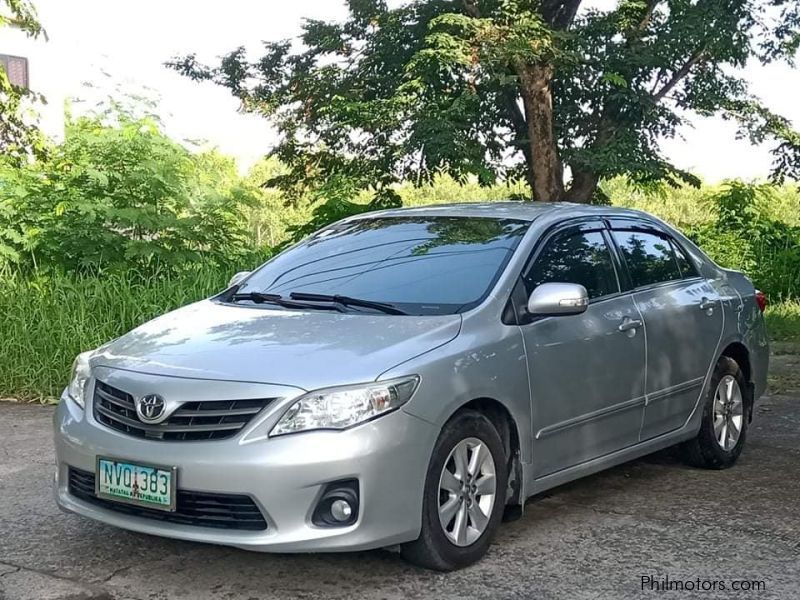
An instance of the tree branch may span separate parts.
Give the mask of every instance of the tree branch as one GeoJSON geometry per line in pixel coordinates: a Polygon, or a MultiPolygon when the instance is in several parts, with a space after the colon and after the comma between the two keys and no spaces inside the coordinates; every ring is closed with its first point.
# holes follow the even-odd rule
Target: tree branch
{"type": "Polygon", "coordinates": [[[647,4],[643,15],[637,26],[633,31],[633,39],[639,39],[651,22],[656,6],[663,0],[647,0],[647,4]]]}
{"type": "Polygon", "coordinates": [[[520,148],[525,158],[527,167],[526,171],[529,184],[533,186],[532,178],[530,172],[530,166],[532,162],[531,149],[529,137],[529,132],[527,120],[519,104],[517,94],[511,90],[505,90],[502,94],[502,104],[509,116],[515,136],[514,144],[520,148]]]}
{"type": "Polygon", "coordinates": [[[468,15],[474,18],[480,18],[480,12],[479,8],[476,3],[476,0],[463,0],[464,9],[468,15]]]}
{"type": "Polygon", "coordinates": [[[654,104],[659,102],[683,79],[687,76],[692,68],[697,64],[706,59],[706,46],[704,45],[694,52],[683,66],[676,71],[671,79],[658,91],[653,94],[651,98],[654,104]]]}
{"type": "Polygon", "coordinates": [[[503,91],[503,104],[508,113],[516,134],[519,138],[523,139],[527,137],[527,122],[523,114],[518,102],[517,94],[510,90],[503,91]]]}
{"type": "Polygon", "coordinates": [[[542,16],[547,24],[557,29],[567,30],[573,22],[583,0],[546,0],[542,3],[541,12],[542,16]]]}

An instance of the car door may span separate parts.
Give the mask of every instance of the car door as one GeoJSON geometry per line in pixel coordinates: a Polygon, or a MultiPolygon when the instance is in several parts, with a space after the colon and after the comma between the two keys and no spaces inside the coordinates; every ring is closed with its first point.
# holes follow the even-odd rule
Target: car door
{"type": "Polygon", "coordinates": [[[641,318],[630,295],[620,292],[618,266],[610,249],[610,241],[602,223],[585,223],[557,230],[538,247],[522,278],[526,298],[539,284],[552,282],[577,283],[586,287],[591,301],[584,314],[538,318],[520,325],[526,350],[532,403],[534,469],[536,477],[541,477],[632,445],[638,441],[644,403],[645,340],[640,330],[641,318]]]}
{"type": "Polygon", "coordinates": [[[614,223],[612,234],[625,264],[634,293],[633,298],[644,321],[647,349],[646,388],[646,403],[640,439],[647,440],[680,428],[685,424],[698,401],[706,375],[715,357],[723,325],[723,308],[718,294],[714,287],[702,277],[680,245],[667,233],[659,229],[640,226],[621,227],[614,223]]]}

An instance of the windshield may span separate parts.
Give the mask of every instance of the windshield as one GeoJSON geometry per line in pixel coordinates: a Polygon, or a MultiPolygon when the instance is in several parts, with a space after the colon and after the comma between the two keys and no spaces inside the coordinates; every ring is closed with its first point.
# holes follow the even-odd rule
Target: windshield
{"type": "Polygon", "coordinates": [[[354,219],[325,228],[298,245],[280,254],[256,271],[237,291],[237,296],[250,293],[275,294],[286,297],[292,294],[321,294],[342,296],[389,304],[409,314],[424,315],[454,314],[478,305],[488,294],[528,227],[525,221],[479,217],[408,216],[354,219]]]}

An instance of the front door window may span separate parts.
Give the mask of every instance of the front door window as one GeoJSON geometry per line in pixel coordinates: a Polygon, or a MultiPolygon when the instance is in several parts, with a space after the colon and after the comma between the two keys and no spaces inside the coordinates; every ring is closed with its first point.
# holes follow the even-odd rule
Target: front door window
{"type": "Polygon", "coordinates": [[[586,288],[590,299],[602,297],[619,291],[617,279],[609,249],[601,232],[576,232],[559,234],[548,242],[525,278],[526,291],[530,294],[538,285],[552,282],[581,284],[586,288]]]}

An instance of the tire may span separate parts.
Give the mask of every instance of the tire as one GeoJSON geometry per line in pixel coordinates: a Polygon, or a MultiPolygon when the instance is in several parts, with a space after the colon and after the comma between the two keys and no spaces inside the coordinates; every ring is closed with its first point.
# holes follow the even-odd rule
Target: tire
{"type": "Polygon", "coordinates": [[[734,465],[742,452],[746,440],[750,413],[750,401],[746,393],[747,388],[745,379],[739,366],[733,359],[723,356],[718,361],[712,376],[704,406],[701,425],[697,436],[693,439],[683,443],[679,448],[685,462],[694,467],[709,469],[725,469],[734,465]],[[735,424],[740,423],[738,435],[734,436],[735,424]],[[724,436],[725,446],[721,440],[724,436]]]}
{"type": "Polygon", "coordinates": [[[507,461],[500,436],[490,420],[481,413],[473,410],[462,410],[445,424],[436,442],[428,468],[423,495],[422,524],[419,539],[401,546],[401,556],[417,566],[439,571],[450,571],[470,565],[484,556],[501,522],[505,503],[507,483],[507,461]],[[493,496],[489,494],[491,480],[488,476],[493,471],[494,478],[493,496]],[[455,475],[466,470],[466,483],[455,475]],[[453,509],[453,518],[443,525],[441,521],[446,520],[453,509]],[[480,463],[476,469],[470,469],[470,462],[480,463]],[[459,463],[465,466],[459,469],[459,463]]]}

